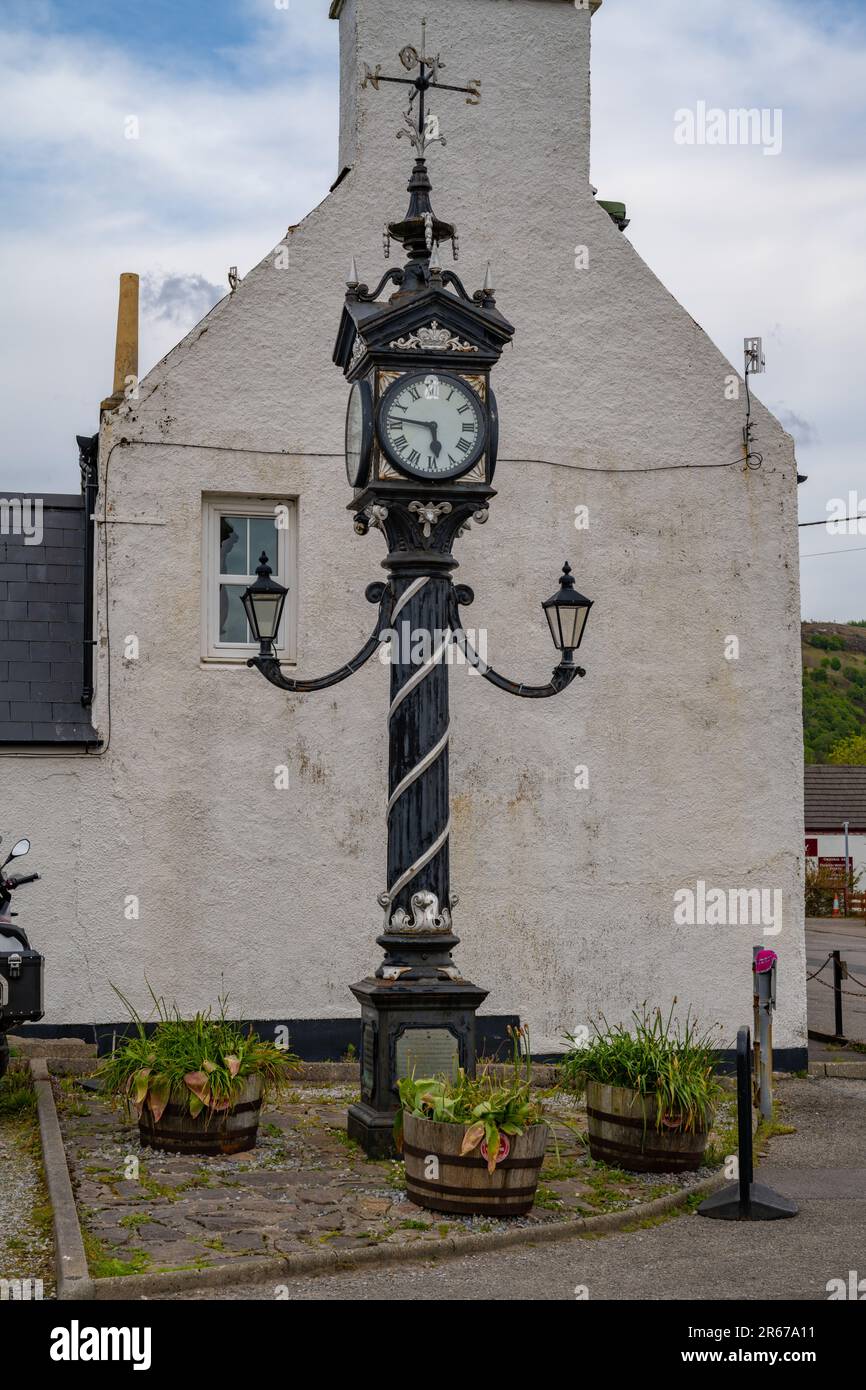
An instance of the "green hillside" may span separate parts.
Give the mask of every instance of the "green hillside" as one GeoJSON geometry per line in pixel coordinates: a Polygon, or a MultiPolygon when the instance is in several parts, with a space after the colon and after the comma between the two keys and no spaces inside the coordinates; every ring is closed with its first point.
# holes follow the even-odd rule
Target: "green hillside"
{"type": "Polygon", "coordinates": [[[866,733],[866,620],[846,624],[802,622],[803,704],[805,763],[826,763],[834,746],[850,735],[866,733]]]}

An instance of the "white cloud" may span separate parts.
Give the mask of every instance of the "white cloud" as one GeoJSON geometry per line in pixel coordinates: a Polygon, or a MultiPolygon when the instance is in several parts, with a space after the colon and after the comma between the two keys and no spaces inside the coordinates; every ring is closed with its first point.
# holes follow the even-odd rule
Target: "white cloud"
{"type": "Polygon", "coordinates": [[[196,321],[204,317],[225,292],[220,286],[214,285],[200,274],[160,274],[149,272],[142,279],[140,289],[140,308],[142,314],[155,320],[167,320],[176,324],[188,324],[191,320],[196,321]]]}
{"type": "MultiPolygon", "coordinates": [[[[4,333],[0,346],[0,381],[5,400],[3,486],[77,487],[75,434],[94,430],[98,403],[110,387],[118,273],[134,269],[158,285],[175,283],[174,317],[143,315],[141,366],[144,372],[191,327],[209,292],[224,291],[230,264],[243,273],[324,195],[337,169],[337,26],[327,21],[324,0],[279,10],[261,0],[242,0],[249,42],[230,51],[215,50],[205,24],[200,43],[172,61],[151,59],[134,31],[95,41],[61,33],[49,0],[15,1],[0,35],[0,160],[17,208],[15,229],[5,240],[4,333]],[[133,114],[141,121],[139,140],[124,140],[124,119],[133,114]]],[[[778,404],[798,439],[803,519],[824,517],[827,498],[863,488],[866,417],[861,364],[866,327],[866,271],[861,250],[866,210],[866,30],[861,11],[778,0],[756,5],[675,0],[608,0],[593,20],[593,177],[602,197],[625,199],[632,220],[627,235],[661,279],[739,367],[744,335],[763,334],[768,363],[757,394],[778,404]],[[673,138],[675,112],[701,100],[721,108],[782,107],[784,138],[779,158],[765,158],[758,148],[678,147],[673,138]]],[[[866,553],[803,565],[804,609],[814,616],[848,616],[866,605],[866,553]]]]}
{"type": "MultiPolygon", "coordinates": [[[[695,3],[691,0],[611,0],[593,20],[593,178],[601,197],[624,199],[632,220],[627,235],[654,271],[740,369],[744,336],[763,334],[768,369],[755,388],[762,400],[786,403],[787,425],[809,422],[797,439],[800,471],[810,476],[799,492],[804,521],[824,517],[827,497],[845,495],[866,476],[866,413],[861,366],[866,327],[866,265],[861,254],[866,204],[866,32],[862,16],[848,19],[840,6],[801,5],[792,0],[766,0],[761,6],[695,3]],[[778,158],[766,158],[757,147],[681,147],[673,142],[675,111],[702,101],[722,109],[764,107],[783,111],[783,148],[778,158]]],[[[803,564],[803,610],[814,616],[844,618],[866,607],[866,552],[843,559],[832,556],[803,564]]],[[[805,530],[804,554],[814,547],[805,530]]]]}
{"type": "Polygon", "coordinates": [[[208,310],[209,290],[225,293],[227,268],[236,264],[242,275],[324,195],[335,174],[337,133],[336,25],[306,27],[318,40],[298,43],[305,30],[303,17],[282,15],[259,26],[249,52],[236,54],[239,78],[165,69],[136,57],[136,44],[123,34],[123,46],[33,29],[0,32],[0,155],[15,207],[17,229],[5,238],[6,275],[0,365],[7,449],[2,478],[4,488],[77,489],[75,434],[95,430],[99,402],[110,390],[118,275],[137,270],[149,285],[174,285],[173,315],[142,315],[141,372],[145,372],[208,310]],[[252,88],[240,80],[259,55],[259,82],[252,88]],[[139,139],[125,139],[125,119],[132,114],[139,119],[139,139]],[[185,285],[186,314],[178,296],[185,285]]]}

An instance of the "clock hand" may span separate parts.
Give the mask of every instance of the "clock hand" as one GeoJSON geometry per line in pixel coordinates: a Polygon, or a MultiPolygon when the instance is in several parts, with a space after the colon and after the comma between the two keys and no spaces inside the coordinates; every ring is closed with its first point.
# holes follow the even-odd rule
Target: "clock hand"
{"type": "Polygon", "coordinates": [[[440,441],[438,441],[438,425],[436,421],[424,421],[408,417],[390,417],[390,423],[402,425],[408,423],[422,426],[430,429],[432,434],[431,446],[431,451],[435,457],[438,457],[443,447],[440,441]]]}

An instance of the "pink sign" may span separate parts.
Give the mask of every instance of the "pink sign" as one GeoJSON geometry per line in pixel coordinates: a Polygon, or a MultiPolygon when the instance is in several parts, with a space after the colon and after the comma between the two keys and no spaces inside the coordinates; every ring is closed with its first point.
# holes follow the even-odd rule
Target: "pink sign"
{"type": "Polygon", "coordinates": [[[771,970],[776,963],[777,959],[777,955],[773,950],[765,949],[758,952],[753,963],[753,967],[756,973],[765,973],[771,970]]]}
{"type": "MultiPolygon", "coordinates": [[[[508,1136],[500,1132],[500,1144],[497,1156],[497,1163],[508,1157],[510,1150],[510,1142],[508,1136]]],[[[490,1157],[486,1140],[483,1140],[480,1146],[480,1152],[482,1157],[486,1160],[490,1157]]]]}

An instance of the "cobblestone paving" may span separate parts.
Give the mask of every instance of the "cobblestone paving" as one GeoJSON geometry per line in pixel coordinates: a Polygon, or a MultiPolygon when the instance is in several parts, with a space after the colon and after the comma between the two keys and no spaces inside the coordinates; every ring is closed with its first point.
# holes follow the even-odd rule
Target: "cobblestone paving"
{"type": "Polygon", "coordinates": [[[586,1115],[566,1098],[554,1102],[558,1113],[550,1116],[559,1148],[551,1144],[542,1173],[536,1208],[526,1217],[503,1221],[438,1215],[420,1208],[406,1198],[401,1163],[370,1161],[346,1134],[346,1108],[357,1095],[349,1087],[303,1088],[263,1112],[257,1147],[247,1154],[215,1158],[169,1155],[139,1148],[137,1127],[70,1078],[54,1084],[92,1274],[102,1276],[198,1267],[314,1248],[354,1249],[380,1243],[436,1243],[446,1236],[524,1225],[534,1226],[633,1206],[706,1177],[708,1169],[686,1176],[623,1174],[590,1161],[579,1137],[586,1115]]]}

